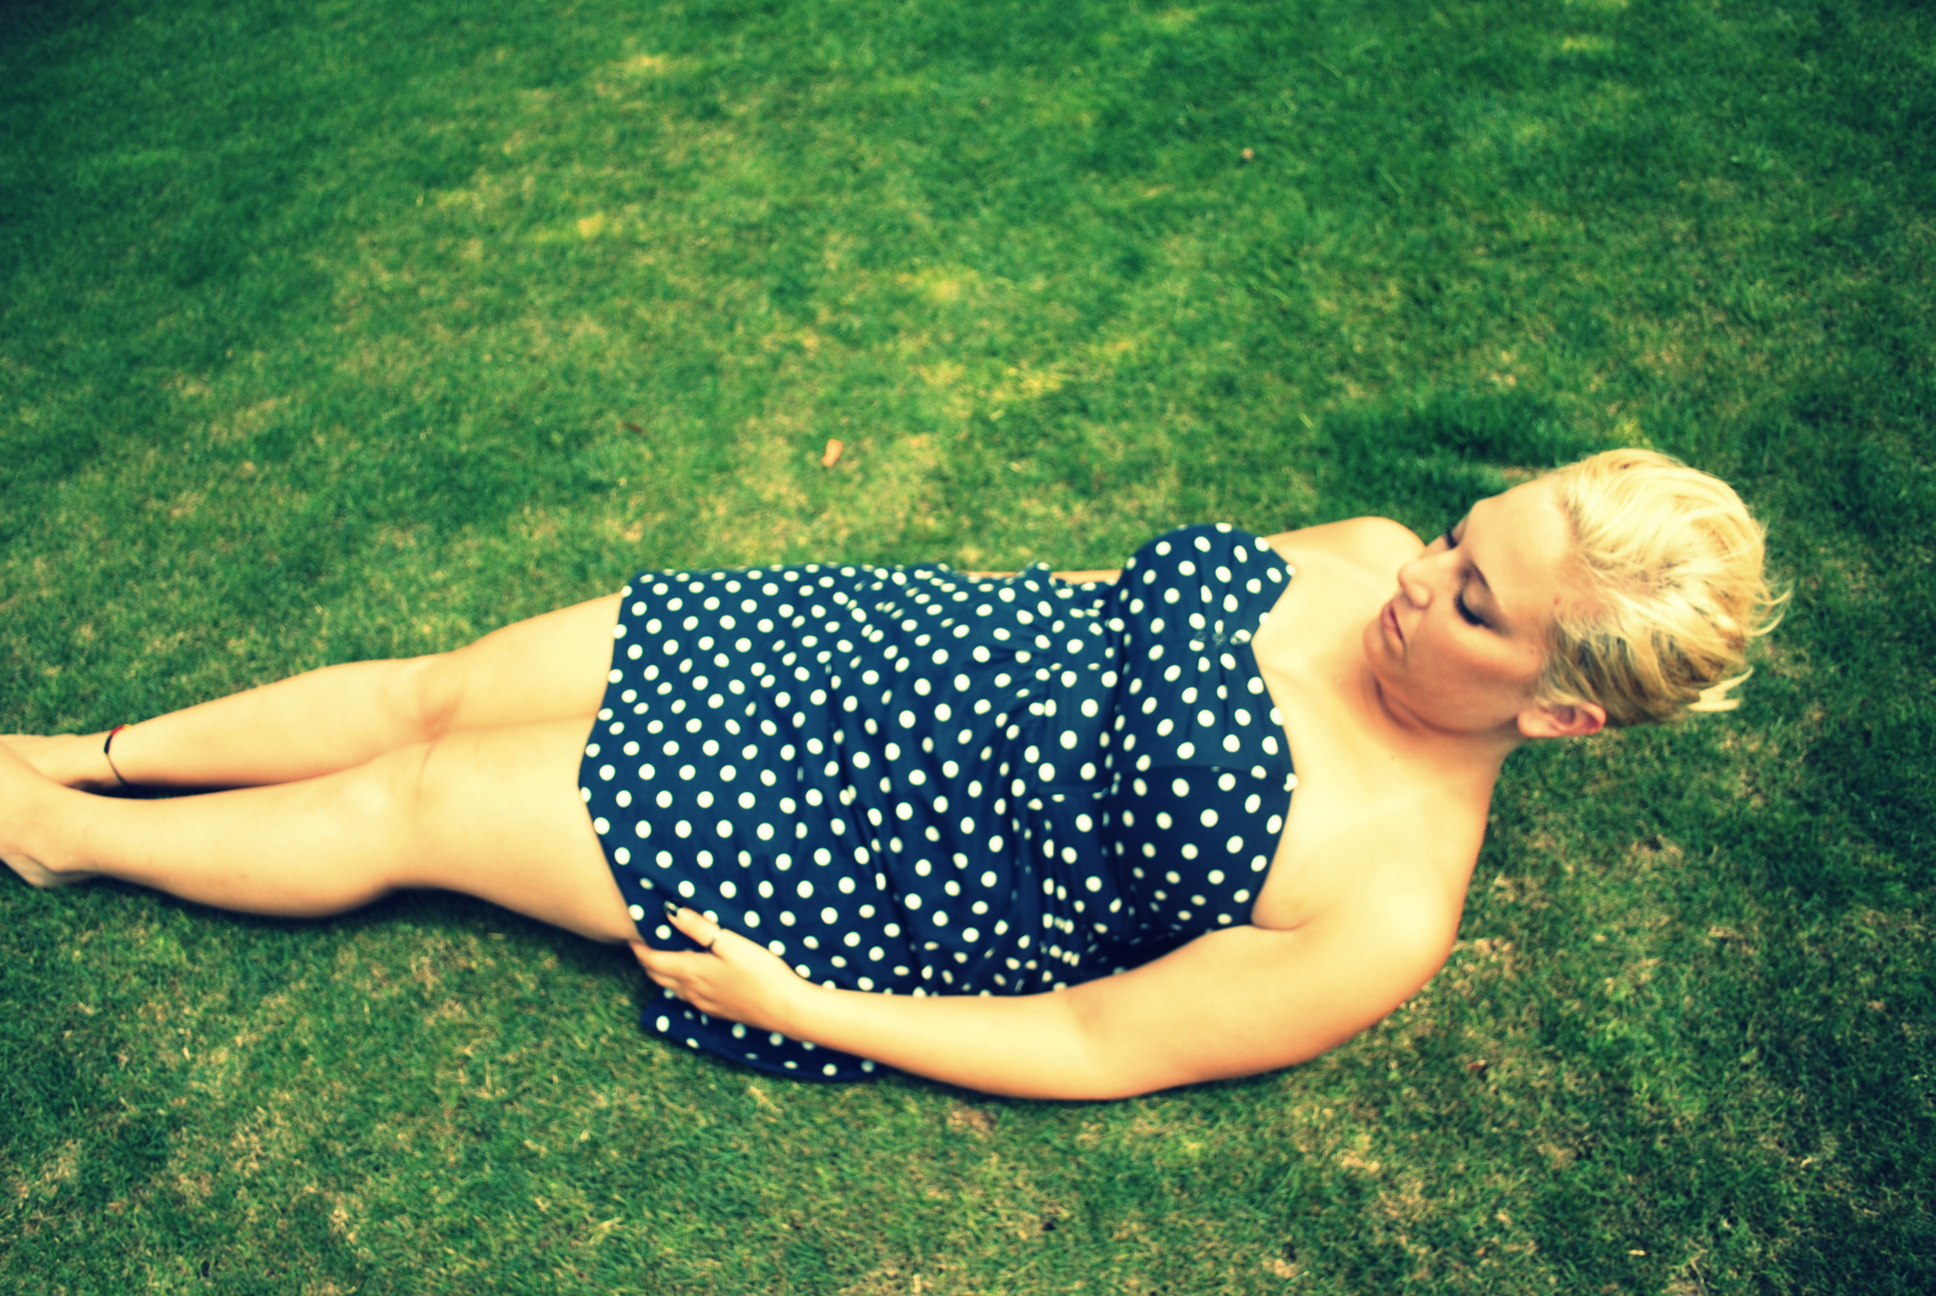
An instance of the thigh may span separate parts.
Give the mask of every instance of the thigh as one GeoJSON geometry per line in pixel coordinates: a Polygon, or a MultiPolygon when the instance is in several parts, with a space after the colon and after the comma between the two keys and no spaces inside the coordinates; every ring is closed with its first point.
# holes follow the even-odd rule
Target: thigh
{"type": "Polygon", "coordinates": [[[606,686],[621,598],[613,594],[521,621],[495,631],[463,648],[423,660],[424,711],[435,719],[433,730],[444,733],[576,719],[588,726],[597,711],[606,686]]]}
{"type": "Polygon", "coordinates": [[[598,941],[616,942],[638,936],[578,789],[578,770],[587,735],[583,721],[566,721],[458,732],[398,756],[401,776],[407,780],[407,841],[395,885],[457,890],[598,941]]]}

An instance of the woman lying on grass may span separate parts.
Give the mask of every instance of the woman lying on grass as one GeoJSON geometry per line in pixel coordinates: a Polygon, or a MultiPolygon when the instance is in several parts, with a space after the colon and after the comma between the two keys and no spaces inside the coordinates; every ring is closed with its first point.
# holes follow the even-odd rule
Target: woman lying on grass
{"type": "Polygon", "coordinates": [[[1150,542],[1118,572],[967,577],[942,568],[787,567],[640,574],[620,593],[509,626],[451,654],[333,666],[100,735],[8,738],[0,753],[0,857],[38,887],[107,875],[229,910],[293,916],[335,915],[405,887],[460,890],[601,942],[627,942],[664,996],[645,1024],[670,1038],[781,1074],[854,1079],[883,1064],[984,1091],[1037,1097],[1108,1098],[1269,1070],[1314,1057],[1384,1017],[1434,975],[1452,947],[1502,762],[1519,744],[1732,707],[1747,643],[1769,620],[1761,531],[1726,484],[1647,451],[1603,453],[1485,500],[1429,545],[1395,522],[1362,518],[1261,539],[1226,527],[1190,527],[1150,542]],[[87,795],[126,786],[231,789],[154,801],[87,795]]]}

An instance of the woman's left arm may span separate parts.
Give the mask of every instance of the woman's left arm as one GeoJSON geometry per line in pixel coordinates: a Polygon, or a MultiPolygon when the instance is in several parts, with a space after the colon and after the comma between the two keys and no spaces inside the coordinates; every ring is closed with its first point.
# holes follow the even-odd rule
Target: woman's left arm
{"type": "Polygon", "coordinates": [[[1313,1058],[1381,1019],[1428,980],[1445,959],[1453,935],[1428,907],[1399,898],[1281,932],[1246,925],[1206,934],[1149,965],[1056,992],[1024,996],[897,996],[832,989],[805,981],[763,947],[683,909],[674,924],[702,945],[717,940],[712,953],[668,953],[632,946],[652,979],[706,1012],[814,1042],[964,1087],[1013,1096],[1072,1099],[1119,1098],[1195,1082],[1259,1073],[1313,1058]]]}

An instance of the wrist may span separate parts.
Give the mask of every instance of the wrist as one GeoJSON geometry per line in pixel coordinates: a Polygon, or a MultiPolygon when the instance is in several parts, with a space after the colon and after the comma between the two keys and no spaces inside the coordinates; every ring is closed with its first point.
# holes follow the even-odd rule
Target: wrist
{"type": "Polygon", "coordinates": [[[778,1023],[774,1028],[791,1037],[821,1043],[831,1010],[837,1005],[838,990],[818,984],[795,974],[777,1006],[778,1023]]]}

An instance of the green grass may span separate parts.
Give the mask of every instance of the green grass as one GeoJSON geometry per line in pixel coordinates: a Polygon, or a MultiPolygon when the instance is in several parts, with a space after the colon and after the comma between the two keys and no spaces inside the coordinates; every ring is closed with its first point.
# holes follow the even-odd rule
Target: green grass
{"type": "Polygon", "coordinates": [[[1111,566],[1156,529],[1219,518],[1267,531],[1370,512],[1435,529],[1477,492],[1603,445],[1651,443],[1730,478],[1765,516],[1793,604],[1735,715],[1515,756],[1451,963],[1384,1026],[1300,1070],[1109,1105],[1006,1103],[902,1078],[846,1089],[766,1081],[641,1037],[629,959],[457,898],[410,896],[329,924],[243,920],[108,884],[54,895],[0,888],[0,1289],[25,1292],[1672,1293],[1924,1292],[1936,1281],[1936,980],[1928,950],[1936,890],[1935,553],[1936,17],[1911,0],[1468,0],[1204,4],[703,0],[674,4],[13,0],[0,27],[0,730],[97,729],[330,661],[447,649],[505,621],[614,588],[636,567],[821,559],[1111,566]]]}

